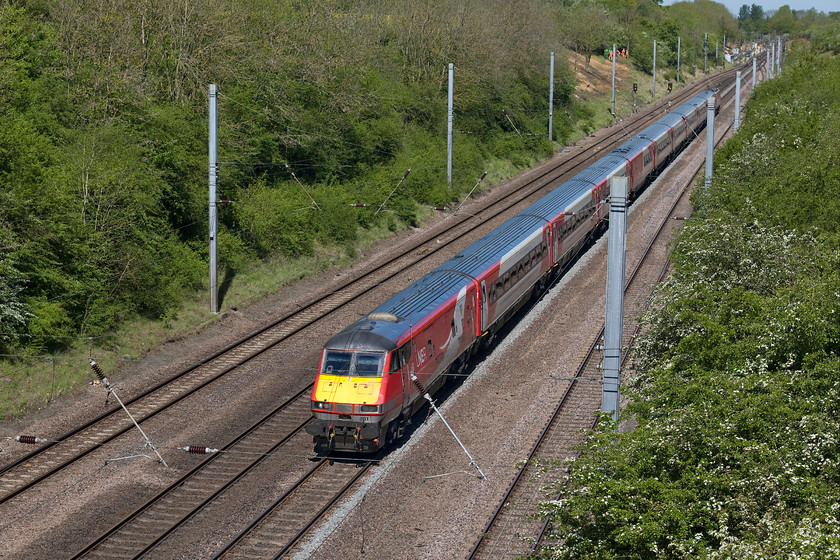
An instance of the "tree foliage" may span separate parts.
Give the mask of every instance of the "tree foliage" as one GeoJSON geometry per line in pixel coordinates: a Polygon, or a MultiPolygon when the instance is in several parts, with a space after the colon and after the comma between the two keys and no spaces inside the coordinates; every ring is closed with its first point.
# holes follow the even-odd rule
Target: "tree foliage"
{"type": "MultiPolygon", "coordinates": [[[[654,0],[566,0],[559,2],[488,0],[325,0],[236,1],[230,0],[30,0],[0,4],[0,173],[6,187],[0,194],[0,325],[0,351],[20,353],[60,349],[76,338],[107,334],[127,316],[161,317],[173,312],[183,294],[202,286],[207,258],[207,86],[219,84],[219,198],[236,202],[219,208],[221,265],[232,270],[255,258],[306,255],[327,244],[351,251],[359,228],[396,228],[418,221],[418,206],[439,206],[462,197],[492,160],[501,159],[521,168],[552,151],[545,133],[548,97],[548,53],[565,44],[587,56],[615,42],[629,48],[635,63],[650,72],[647,54],[652,38],[661,41],[660,61],[672,59],[678,35],[713,24],[715,34],[729,28],[722,5],[706,0],[663,8],[654,0]],[[455,64],[455,159],[453,187],[448,188],[445,172],[447,66],[455,64]],[[410,167],[412,171],[379,214],[376,210],[410,167]]],[[[554,104],[576,115],[573,73],[564,56],[556,57],[554,104]]],[[[570,119],[555,119],[553,137],[562,141],[572,133],[570,119]]]]}
{"type": "MultiPolygon", "coordinates": [[[[49,0],[0,4],[0,175],[6,187],[0,194],[0,333],[0,351],[35,352],[60,349],[76,338],[106,334],[128,316],[166,316],[186,292],[202,285],[207,256],[207,85],[216,82],[220,86],[219,198],[236,201],[220,210],[222,266],[241,267],[250,257],[309,255],[325,244],[351,248],[359,227],[397,227],[417,220],[417,204],[445,205],[474,183],[490,158],[503,158],[522,166],[551,151],[544,131],[548,94],[548,51],[560,43],[552,12],[540,2],[446,0],[346,2],[342,0],[259,2],[156,0],[125,1],[49,0]],[[455,63],[457,127],[469,133],[455,137],[455,188],[448,189],[445,174],[446,64],[455,63]],[[373,214],[409,167],[413,170],[380,214],[373,214]]],[[[557,106],[571,106],[574,83],[569,67],[557,60],[555,98],[557,106]]],[[[553,137],[566,138],[571,129],[559,121],[553,137]]]]}

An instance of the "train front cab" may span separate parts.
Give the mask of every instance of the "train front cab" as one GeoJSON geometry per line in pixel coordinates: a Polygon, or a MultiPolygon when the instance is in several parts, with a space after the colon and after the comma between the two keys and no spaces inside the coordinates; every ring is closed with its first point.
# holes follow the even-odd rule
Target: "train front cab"
{"type": "Polygon", "coordinates": [[[387,338],[371,333],[355,330],[341,333],[329,341],[322,353],[317,377],[311,396],[311,408],[314,419],[306,426],[306,432],[312,435],[317,449],[326,451],[337,450],[350,450],[360,452],[375,452],[386,443],[387,427],[390,420],[399,415],[402,383],[399,375],[391,375],[398,371],[402,352],[387,338]]]}

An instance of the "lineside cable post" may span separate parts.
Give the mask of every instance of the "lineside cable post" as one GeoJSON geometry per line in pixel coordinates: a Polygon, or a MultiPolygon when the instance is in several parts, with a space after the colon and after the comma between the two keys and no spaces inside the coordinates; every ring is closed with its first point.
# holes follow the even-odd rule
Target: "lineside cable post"
{"type": "Polygon", "coordinates": [[[438,415],[444,424],[453,436],[464,452],[470,460],[469,464],[475,467],[483,480],[487,480],[487,478],[450,426],[446,421],[442,414],[435,405],[430,395],[414,373],[410,373],[410,378],[416,387],[423,395],[425,399],[429,402],[430,406],[438,415]]]}

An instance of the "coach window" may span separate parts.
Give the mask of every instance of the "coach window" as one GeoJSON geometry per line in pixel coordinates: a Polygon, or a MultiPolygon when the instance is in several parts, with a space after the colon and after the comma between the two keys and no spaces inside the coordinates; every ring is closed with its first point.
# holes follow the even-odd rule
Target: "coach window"
{"type": "Polygon", "coordinates": [[[430,358],[434,355],[434,346],[431,338],[430,337],[427,344],[428,354],[430,358]]]}

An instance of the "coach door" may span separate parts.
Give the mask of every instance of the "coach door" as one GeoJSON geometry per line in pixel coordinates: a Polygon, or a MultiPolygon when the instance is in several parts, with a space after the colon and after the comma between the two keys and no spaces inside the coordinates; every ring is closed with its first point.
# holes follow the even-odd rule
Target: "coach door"
{"type": "Polygon", "coordinates": [[[480,285],[480,299],[481,321],[481,332],[485,332],[489,326],[488,322],[489,314],[489,308],[485,280],[481,280],[480,285]]]}

